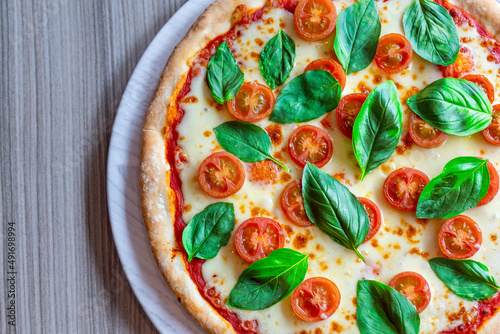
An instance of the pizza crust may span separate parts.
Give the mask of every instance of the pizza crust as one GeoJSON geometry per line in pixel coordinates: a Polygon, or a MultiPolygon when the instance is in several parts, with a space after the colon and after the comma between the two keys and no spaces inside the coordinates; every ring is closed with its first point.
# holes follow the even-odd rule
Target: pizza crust
{"type": "MultiPolygon", "coordinates": [[[[245,5],[249,8],[263,7],[267,0],[218,0],[209,6],[193,25],[184,38],[176,47],[171,55],[161,76],[155,95],[146,115],[143,127],[140,172],[140,188],[143,217],[152,251],[158,266],[167,283],[187,312],[209,333],[234,333],[232,326],[228,321],[221,317],[201,295],[186,269],[185,263],[176,244],[172,218],[175,213],[175,193],[166,185],[170,185],[170,168],[166,160],[166,141],[163,133],[165,128],[176,115],[177,111],[174,107],[179,88],[183,86],[190,63],[196,53],[204,48],[211,40],[231,29],[231,17],[235,8],[239,5],[245,5]]],[[[476,18],[491,33],[500,41],[500,4],[493,0],[481,0],[479,6],[477,0],[455,0],[449,2],[458,6],[476,18]]],[[[483,334],[496,334],[500,325],[500,314],[497,313],[478,333],[483,334]]]]}
{"type": "Polygon", "coordinates": [[[481,328],[478,332],[478,334],[498,334],[498,331],[500,327],[500,314],[497,312],[491,319],[487,321],[485,325],[481,327],[481,328]]]}
{"type": "Polygon", "coordinates": [[[500,39],[500,2],[493,0],[454,0],[448,2],[456,5],[467,12],[473,16],[494,36],[498,39],[500,39]]]}
{"type": "Polygon", "coordinates": [[[191,279],[176,244],[172,220],[175,208],[175,193],[166,187],[169,183],[170,168],[166,160],[165,143],[163,132],[165,125],[177,115],[168,114],[167,110],[175,113],[176,109],[171,107],[175,102],[176,90],[184,85],[185,75],[189,69],[189,61],[197,51],[203,49],[211,40],[228,31],[231,27],[230,19],[235,8],[239,5],[245,4],[249,8],[263,7],[265,0],[218,0],[210,5],[193,25],[184,38],[176,47],[169,59],[160,79],[155,95],[147,113],[143,126],[140,174],[140,187],[143,216],[153,254],[165,280],[187,312],[209,333],[235,333],[230,323],[220,316],[200,294],[197,287],[191,279]],[[229,19],[221,21],[221,17],[229,19]]]}

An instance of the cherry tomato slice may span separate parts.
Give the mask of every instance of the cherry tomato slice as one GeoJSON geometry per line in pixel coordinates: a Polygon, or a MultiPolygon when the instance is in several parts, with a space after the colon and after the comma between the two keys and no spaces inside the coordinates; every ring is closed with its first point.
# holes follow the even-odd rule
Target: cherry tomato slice
{"type": "Polygon", "coordinates": [[[230,112],[236,119],[248,122],[256,122],[269,116],[274,108],[275,100],[275,96],[271,89],[264,85],[254,82],[245,82],[236,96],[232,99],[228,101],[227,105],[230,112]]]}
{"type": "Polygon", "coordinates": [[[409,133],[410,137],[416,145],[426,148],[434,148],[439,146],[445,142],[449,135],[433,127],[421,119],[419,116],[412,112],[409,118],[408,125],[409,133]]]}
{"type": "Polygon", "coordinates": [[[431,299],[431,295],[430,288],[425,278],[419,274],[415,272],[410,271],[406,271],[398,274],[390,281],[389,286],[399,292],[413,304],[416,308],[418,313],[421,313],[428,305],[431,299]]]}
{"type": "Polygon", "coordinates": [[[209,196],[217,198],[225,198],[235,193],[243,186],[245,179],[245,172],[242,164],[237,157],[229,153],[223,151],[214,153],[205,159],[201,164],[198,171],[198,180],[201,187],[209,196]]]}
{"type": "Polygon", "coordinates": [[[330,317],[337,309],[340,303],[341,297],[340,292],[336,284],[327,278],[321,277],[312,277],[302,282],[293,292],[291,297],[292,309],[299,318],[305,321],[312,322],[316,322],[324,320],[330,317]]]}
{"type": "Polygon", "coordinates": [[[381,212],[378,206],[374,202],[367,198],[362,197],[358,197],[368,215],[370,224],[369,225],[369,231],[366,237],[363,242],[364,244],[371,239],[377,233],[381,226],[382,218],[381,212]]]}
{"type": "Polygon", "coordinates": [[[332,59],[326,58],[322,58],[313,61],[306,66],[304,72],[314,70],[322,70],[330,72],[337,80],[341,86],[342,90],[344,89],[346,82],[346,75],[341,65],[337,62],[332,59]]]}
{"type": "Polygon", "coordinates": [[[472,50],[465,46],[461,46],[457,60],[453,63],[447,66],[438,66],[441,70],[443,77],[450,77],[459,78],[468,73],[472,70],[475,64],[475,58],[472,50]]]}
{"type": "Polygon", "coordinates": [[[324,130],[312,125],[303,125],[294,130],[291,135],[288,142],[288,151],[293,161],[302,168],[308,163],[312,164],[318,167],[321,167],[327,164],[331,159],[333,152],[333,143],[330,137],[324,130]]]}
{"type": "Polygon", "coordinates": [[[500,104],[496,104],[498,105],[493,106],[493,111],[492,120],[491,124],[485,129],[481,131],[485,139],[490,143],[494,145],[500,145],[500,104]]]}
{"type": "Polygon", "coordinates": [[[490,178],[490,185],[487,193],[481,200],[478,204],[478,206],[481,206],[486,204],[492,201],[493,199],[497,194],[499,190],[499,176],[498,172],[494,166],[489,160],[487,163],[487,167],[489,172],[490,178]]]}
{"type": "Polygon", "coordinates": [[[482,233],[478,224],[472,218],[462,215],[460,215],[449,219],[444,222],[438,234],[438,246],[446,257],[456,259],[465,259],[474,255],[479,249],[482,243],[482,233]]]}
{"type": "Polygon", "coordinates": [[[418,200],[423,189],[430,179],[421,171],[408,167],[404,167],[394,171],[390,174],[388,176],[384,182],[383,189],[384,195],[389,204],[395,208],[404,211],[416,211],[418,200]]]}
{"type": "Polygon", "coordinates": [[[295,180],[287,184],[287,185],[283,190],[281,194],[280,199],[281,208],[284,214],[289,221],[296,225],[301,227],[305,227],[314,225],[308,218],[306,214],[303,202],[301,182],[300,180],[295,180]]]}
{"type": "Polygon", "coordinates": [[[473,74],[469,74],[464,76],[463,75],[462,79],[472,82],[478,85],[486,94],[491,103],[493,103],[495,98],[494,93],[494,87],[492,83],[484,76],[482,75],[473,74]]]}
{"type": "Polygon", "coordinates": [[[335,5],[329,0],[301,0],[296,7],[294,14],[294,25],[299,36],[306,40],[313,41],[317,41],[325,38],[331,34],[335,27],[337,19],[337,13],[335,5]]]}
{"type": "Polygon", "coordinates": [[[380,39],[377,51],[374,60],[377,67],[385,73],[391,74],[400,72],[408,67],[411,62],[413,55],[413,51],[409,41],[401,34],[393,33],[382,36],[380,39]]]}
{"type": "Polygon", "coordinates": [[[239,255],[248,263],[252,263],[265,257],[270,254],[273,250],[284,247],[285,240],[287,235],[279,223],[271,219],[262,217],[256,217],[245,220],[236,230],[234,238],[235,247],[239,255]]]}
{"type": "Polygon", "coordinates": [[[356,118],[360,111],[363,104],[368,96],[367,94],[359,93],[354,93],[342,97],[336,110],[336,120],[340,131],[347,137],[352,138],[353,128],[354,123],[356,118]]]}

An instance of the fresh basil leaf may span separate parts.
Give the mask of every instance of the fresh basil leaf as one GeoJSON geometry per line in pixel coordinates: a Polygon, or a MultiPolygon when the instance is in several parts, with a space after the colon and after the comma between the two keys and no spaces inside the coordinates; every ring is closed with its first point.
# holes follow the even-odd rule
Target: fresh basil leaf
{"type": "Polygon", "coordinates": [[[266,43],[260,55],[259,64],[260,70],[264,79],[269,87],[273,89],[283,84],[289,77],[294,65],[295,55],[295,43],[292,38],[287,35],[282,29],[277,34],[266,43]]]}
{"type": "Polygon", "coordinates": [[[488,191],[490,183],[490,178],[487,166],[487,160],[480,159],[475,157],[458,157],[448,162],[444,167],[443,172],[431,180],[425,187],[419,197],[416,214],[417,218],[441,218],[446,219],[456,216],[470,208],[475,207],[488,191]]]}
{"type": "Polygon", "coordinates": [[[334,178],[311,164],[307,164],[304,169],[302,180],[302,191],[305,210],[308,217],[321,231],[329,236],[332,240],[345,247],[354,251],[360,259],[365,260],[356,248],[364,241],[369,230],[369,218],[361,202],[347,188],[334,178]]]}
{"type": "Polygon", "coordinates": [[[435,64],[446,66],[452,64],[458,57],[460,47],[457,29],[449,12],[442,6],[430,0],[414,0],[412,4],[406,10],[403,17],[403,25],[405,34],[416,53],[423,58],[435,64]]]}
{"type": "Polygon", "coordinates": [[[225,203],[221,202],[209,205],[201,212],[194,216],[184,230],[182,236],[182,242],[187,253],[189,262],[195,257],[202,259],[210,259],[215,257],[221,247],[227,244],[235,225],[235,221],[234,208],[232,203],[225,203]]]}
{"type": "Polygon", "coordinates": [[[468,136],[480,131],[487,127],[491,123],[492,117],[492,106],[485,92],[477,85],[473,83],[462,79],[448,78],[442,78],[430,84],[417,94],[406,100],[407,104],[415,113],[432,126],[446,133],[461,136],[468,136]]]}
{"type": "Polygon", "coordinates": [[[278,97],[272,113],[269,118],[270,121],[281,123],[297,123],[309,121],[315,119],[336,108],[340,100],[341,94],[341,87],[339,83],[331,73],[321,70],[312,70],[304,73],[291,80],[285,87],[278,97]]]}
{"type": "Polygon", "coordinates": [[[305,277],[308,267],[308,256],[296,251],[285,248],[273,250],[267,257],[255,262],[242,272],[236,284],[231,291],[227,300],[226,305],[233,308],[247,310],[261,310],[271,307],[285,298],[297,287],[301,284],[305,277]]]}
{"type": "Polygon", "coordinates": [[[402,294],[390,287],[376,281],[368,280],[360,280],[357,284],[357,302],[356,321],[361,334],[418,334],[420,323],[420,317],[415,307],[402,294]]]}
{"type": "Polygon", "coordinates": [[[270,159],[288,172],[290,172],[290,169],[271,155],[271,141],[266,131],[256,125],[247,122],[239,121],[230,121],[220,125],[214,129],[215,134],[218,141],[222,148],[228,152],[233,154],[243,161],[248,162],[255,162],[270,159]]]}
{"type": "Polygon", "coordinates": [[[479,301],[489,298],[499,290],[500,286],[493,276],[489,272],[488,268],[480,262],[469,260],[461,260],[438,257],[429,260],[430,267],[441,281],[456,295],[464,299],[471,301],[479,301]]]}
{"type": "Polygon", "coordinates": [[[375,56],[378,46],[381,30],[381,24],[377,8],[374,0],[360,0],[342,11],[338,16],[336,30],[336,37],[334,43],[334,49],[337,56],[346,73],[349,74],[359,71],[369,66],[375,56]]]}
{"type": "Polygon", "coordinates": [[[207,80],[209,88],[215,100],[221,104],[235,97],[235,96],[239,91],[244,81],[244,75],[231,52],[226,41],[224,41],[218,48],[210,60],[207,67],[207,80]]]}
{"type": "Polygon", "coordinates": [[[402,131],[402,108],[397,91],[396,87],[392,81],[388,81],[377,86],[369,95],[362,107],[354,123],[353,130],[353,141],[352,141],[354,153],[362,172],[360,177],[361,181],[370,172],[379,166],[388,159],[397,147],[402,131]]]}

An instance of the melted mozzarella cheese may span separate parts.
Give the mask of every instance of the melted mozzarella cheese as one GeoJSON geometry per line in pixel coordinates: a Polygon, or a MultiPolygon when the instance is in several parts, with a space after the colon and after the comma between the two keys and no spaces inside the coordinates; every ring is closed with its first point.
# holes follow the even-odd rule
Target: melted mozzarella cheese
{"type": "MultiPolygon", "coordinates": [[[[407,166],[417,168],[432,178],[439,174],[448,161],[460,155],[481,156],[489,158],[497,168],[500,162],[499,148],[487,144],[479,134],[469,137],[450,136],[446,143],[435,149],[426,149],[414,146],[400,154],[394,153],[390,159],[367,176],[363,182],[359,181],[360,170],[354,157],[351,141],[336,130],[327,130],[334,143],[333,159],[322,169],[330,174],[343,175],[343,180],[353,194],[372,199],[380,207],[383,217],[382,227],[371,241],[358,247],[366,260],[366,264],[360,261],[353,252],[337,244],[315,227],[301,228],[289,223],[280,209],[279,196],[287,181],[267,185],[246,180],[241,190],[223,201],[234,202],[237,225],[255,215],[267,216],[280,222],[290,234],[286,246],[310,255],[307,277],[324,276],[335,282],[340,289],[342,297],[339,309],[329,318],[317,323],[306,323],[293,314],[289,297],[272,307],[261,311],[247,311],[233,310],[244,320],[258,319],[260,333],[291,333],[321,329],[322,333],[338,332],[359,333],[354,316],[356,311],[355,302],[357,280],[373,279],[386,284],[397,274],[404,271],[416,271],[425,277],[431,288],[432,299],[429,305],[421,314],[421,333],[434,333],[450,328],[450,315],[459,312],[461,308],[473,313],[475,303],[462,300],[449,291],[430,269],[427,260],[436,256],[442,256],[437,245],[437,235],[443,220],[417,221],[414,213],[401,212],[388,205],[382,193],[382,185],[390,171],[407,166]]],[[[215,103],[205,82],[205,68],[201,68],[200,74],[192,79],[190,96],[197,96],[197,102],[182,104],[186,114],[177,129],[180,135],[179,144],[188,157],[188,162],[181,167],[182,188],[185,202],[184,221],[188,221],[209,204],[219,201],[206,195],[199,186],[197,179],[198,167],[205,158],[220,149],[212,129],[225,121],[234,120],[226,108],[215,103]]],[[[320,42],[303,41],[295,32],[292,14],[280,9],[270,9],[261,20],[240,28],[245,30],[234,44],[235,56],[244,72],[246,81],[256,81],[265,84],[258,66],[258,58],[263,46],[281,28],[296,41],[296,62],[289,80],[302,73],[306,65],[312,60],[333,56],[333,36],[320,42]]],[[[348,76],[343,95],[361,91],[363,86],[373,89],[377,84],[390,79],[397,83],[398,91],[402,101],[430,83],[442,77],[437,67],[414,54],[410,68],[398,74],[390,75],[383,74],[372,64],[366,69],[348,76]]],[[[500,206],[500,195],[489,204],[465,212],[481,226],[484,241],[481,249],[471,258],[487,265],[494,276],[500,281],[500,253],[498,253],[497,235],[500,229],[500,215],[496,209],[500,206]]],[[[242,272],[249,265],[237,255],[232,238],[228,245],[222,248],[216,258],[206,261],[203,267],[203,275],[208,285],[214,287],[226,298],[242,272]]],[[[497,87],[496,103],[500,102],[500,82],[498,65],[486,60],[489,51],[479,44],[482,40],[474,28],[458,28],[460,38],[464,36],[479,59],[474,73],[484,74],[497,87]]],[[[382,23],[382,35],[395,32],[403,35],[402,14],[412,1],[377,2],[382,23]]],[[[274,149],[274,153],[281,153],[290,168],[292,179],[300,179],[302,170],[293,163],[286,152],[286,146],[289,135],[298,125],[285,124],[281,126],[283,142],[274,149]]],[[[335,3],[339,12],[353,2],[335,3]]],[[[273,123],[266,119],[256,123],[263,128],[273,123]]],[[[456,316],[451,328],[462,323],[462,318],[456,316]]],[[[308,123],[321,127],[321,118],[308,123]]],[[[408,107],[403,103],[406,123],[409,112],[408,107]]]]}

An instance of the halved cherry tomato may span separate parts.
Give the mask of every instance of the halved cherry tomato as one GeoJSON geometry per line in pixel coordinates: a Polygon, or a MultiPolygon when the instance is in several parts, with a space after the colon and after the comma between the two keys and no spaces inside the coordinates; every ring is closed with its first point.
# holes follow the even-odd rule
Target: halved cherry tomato
{"type": "Polygon", "coordinates": [[[256,122],[269,116],[274,108],[275,101],[275,97],[271,89],[264,85],[254,82],[244,82],[240,90],[234,98],[228,101],[227,105],[230,112],[236,119],[248,122],[256,122]]]}
{"type": "Polygon", "coordinates": [[[364,243],[371,239],[377,232],[380,228],[382,219],[381,212],[378,206],[374,202],[367,198],[362,197],[358,197],[368,215],[370,224],[369,225],[369,231],[366,237],[363,242],[364,243]]]}
{"type": "Polygon", "coordinates": [[[438,234],[438,246],[446,257],[456,259],[465,259],[470,257],[478,251],[482,243],[482,233],[478,224],[472,218],[462,215],[460,215],[449,219],[444,222],[438,234]]]}
{"type": "Polygon", "coordinates": [[[239,255],[247,262],[252,263],[265,257],[270,254],[273,250],[284,247],[285,240],[287,235],[279,223],[271,219],[262,217],[256,217],[245,220],[237,229],[234,237],[235,247],[239,255]]]}
{"type": "Polygon", "coordinates": [[[377,51],[374,60],[377,67],[382,71],[389,74],[397,73],[407,68],[411,62],[413,55],[413,51],[409,41],[401,34],[391,33],[381,37],[379,42],[377,51]]]}
{"type": "Polygon", "coordinates": [[[288,151],[293,161],[302,168],[308,163],[312,164],[318,167],[321,167],[327,164],[331,159],[333,152],[333,144],[332,140],[324,130],[312,125],[303,125],[294,130],[291,135],[288,142],[288,151]]]}
{"type": "Polygon", "coordinates": [[[201,164],[198,171],[198,180],[201,187],[208,195],[217,198],[225,198],[235,193],[243,186],[245,179],[245,172],[242,164],[237,157],[229,153],[221,151],[214,153],[205,159],[201,164]]]}
{"type": "Polygon", "coordinates": [[[337,80],[341,86],[342,91],[344,89],[346,82],[346,75],[341,65],[337,62],[332,59],[326,58],[322,58],[313,61],[306,66],[304,72],[314,70],[322,70],[330,72],[337,80]]]}
{"type": "Polygon", "coordinates": [[[430,288],[425,278],[419,274],[415,272],[410,271],[406,271],[398,274],[390,281],[389,286],[399,292],[413,304],[416,308],[418,313],[421,313],[428,305],[431,299],[431,295],[430,288]]]}
{"type": "Polygon", "coordinates": [[[487,167],[489,172],[490,178],[490,185],[487,194],[482,198],[478,204],[478,206],[484,205],[490,202],[497,194],[499,190],[499,176],[498,172],[494,166],[489,160],[487,163],[487,167]]]}
{"type": "Polygon", "coordinates": [[[327,278],[321,277],[313,277],[302,282],[293,292],[291,297],[292,309],[299,318],[305,321],[312,322],[316,322],[324,320],[330,317],[337,309],[340,303],[341,297],[340,292],[336,284],[327,278]]]}
{"type": "Polygon", "coordinates": [[[356,118],[360,111],[363,104],[368,96],[367,94],[359,93],[354,93],[342,97],[336,110],[336,120],[340,131],[347,137],[352,138],[353,128],[354,123],[356,118]]]}
{"type": "Polygon", "coordinates": [[[383,189],[384,195],[389,204],[395,208],[404,211],[416,211],[418,200],[423,189],[430,179],[421,171],[408,167],[404,167],[394,171],[390,174],[388,176],[384,182],[383,189]]]}
{"type": "Polygon", "coordinates": [[[410,137],[416,145],[426,148],[434,148],[439,146],[445,142],[449,135],[433,127],[419,117],[419,116],[412,112],[409,118],[408,125],[409,133],[410,137]]]}
{"type": "Polygon", "coordinates": [[[491,103],[493,103],[495,99],[494,92],[494,87],[493,85],[485,76],[476,74],[470,74],[463,76],[462,79],[472,82],[478,85],[486,94],[491,103]]]}
{"type": "Polygon", "coordinates": [[[500,104],[494,105],[493,108],[492,120],[491,124],[485,129],[481,131],[485,139],[490,143],[494,145],[500,145],[500,104]]]}
{"type": "Polygon", "coordinates": [[[289,221],[296,225],[301,227],[305,227],[314,225],[308,218],[305,211],[302,194],[301,181],[299,180],[295,180],[287,184],[287,185],[283,190],[281,194],[280,199],[281,208],[284,214],[289,221]]]}
{"type": "Polygon", "coordinates": [[[472,70],[475,64],[475,58],[472,50],[465,46],[461,46],[457,59],[455,62],[447,66],[438,66],[441,70],[443,77],[450,77],[459,78],[468,73],[472,70]]]}
{"type": "Polygon", "coordinates": [[[329,0],[301,0],[296,7],[294,14],[294,23],[297,33],[303,38],[310,41],[317,41],[325,38],[331,34],[335,27],[337,19],[337,13],[335,5],[329,0]]]}

